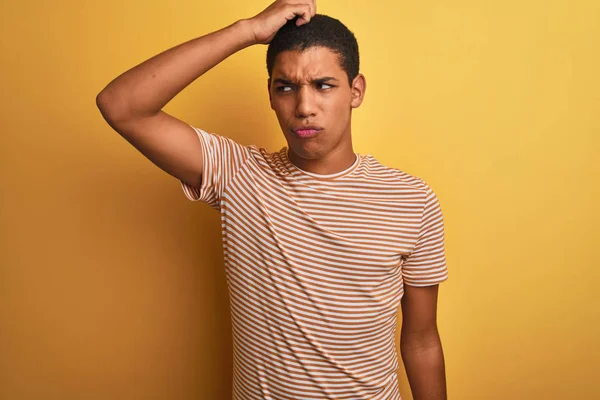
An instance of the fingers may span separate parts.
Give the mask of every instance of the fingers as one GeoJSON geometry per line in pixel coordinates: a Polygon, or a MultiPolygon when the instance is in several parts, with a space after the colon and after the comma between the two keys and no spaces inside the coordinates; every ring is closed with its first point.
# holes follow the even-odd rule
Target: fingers
{"type": "Polygon", "coordinates": [[[296,26],[300,26],[304,24],[309,22],[312,17],[310,8],[308,4],[288,4],[286,8],[287,9],[286,14],[290,15],[286,18],[289,20],[295,17],[299,17],[296,21],[296,26]]]}
{"type": "Polygon", "coordinates": [[[288,6],[292,7],[294,14],[300,17],[296,22],[296,26],[300,26],[309,22],[316,12],[316,4],[315,0],[306,0],[300,3],[288,3],[288,6]]]}
{"type": "Polygon", "coordinates": [[[309,0],[308,3],[310,10],[310,14],[311,18],[315,15],[316,11],[315,0],[309,0]]]}
{"type": "Polygon", "coordinates": [[[307,5],[310,7],[310,13],[311,17],[315,15],[316,11],[316,0],[290,0],[289,2],[288,0],[288,5],[292,5],[296,6],[307,5]]]}
{"type": "Polygon", "coordinates": [[[301,7],[303,11],[300,15],[301,17],[296,21],[297,26],[300,26],[305,24],[309,22],[314,15],[314,12],[312,6],[312,2],[307,3],[309,4],[303,4],[301,7]]]}
{"type": "Polygon", "coordinates": [[[296,21],[296,25],[299,26],[303,25],[309,22],[312,17],[312,14],[309,6],[307,5],[306,4],[303,8],[305,9],[300,18],[296,21]]]}

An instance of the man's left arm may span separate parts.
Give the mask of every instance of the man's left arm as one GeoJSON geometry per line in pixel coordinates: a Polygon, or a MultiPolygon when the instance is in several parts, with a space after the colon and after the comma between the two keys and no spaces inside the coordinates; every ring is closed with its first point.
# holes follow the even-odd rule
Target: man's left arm
{"type": "Polygon", "coordinates": [[[435,285],[420,287],[404,284],[404,296],[401,301],[402,315],[402,326],[400,340],[400,346],[402,358],[410,385],[414,400],[447,400],[444,356],[436,322],[438,290],[439,285],[435,285]]]}

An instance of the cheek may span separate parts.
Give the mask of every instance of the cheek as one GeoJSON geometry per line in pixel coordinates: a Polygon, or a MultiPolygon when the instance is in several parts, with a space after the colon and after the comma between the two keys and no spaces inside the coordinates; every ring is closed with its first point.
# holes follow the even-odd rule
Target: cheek
{"type": "Polygon", "coordinates": [[[295,123],[295,111],[293,106],[285,102],[279,102],[273,104],[273,109],[280,123],[284,123],[288,124],[291,123],[295,123]]]}
{"type": "Polygon", "coordinates": [[[272,107],[276,115],[278,121],[281,127],[285,128],[294,122],[294,114],[289,112],[288,108],[285,107],[280,104],[273,104],[272,107]]]}
{"type": "Polygon", "coordinates": [[[273,99],[271,102],[271,106],[274,111],[279,115],[282,115],[287,113],[289,108],[288,102],[284,101],[280,99],[273,99]]]}
{"type": "Polygon", "coordinates": [[[343,124],[348,117],[350,113],[351,105],[346,99],[339,99],[334,103],[330,104],[329,110],[331,114],[335,115],[337,122],[343,124]]]}
{"type": "Polygon", "coordinates": [[[275,101],[272,101],[271,104],[271,108],[275,113],[278,119],[281,120],[283,116],[285,113],[282,108],[281,104],[275,101]]]}

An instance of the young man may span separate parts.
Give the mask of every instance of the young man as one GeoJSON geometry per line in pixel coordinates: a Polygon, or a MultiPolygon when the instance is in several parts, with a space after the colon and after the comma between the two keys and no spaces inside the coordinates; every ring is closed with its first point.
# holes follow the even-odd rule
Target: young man
{"type": "Polygon", "coordinates": [[[97,104],[109,124],[156,165],[179,180],[188,199],[205,202],[220,212],[227,279],[231,298],[234,356],[233,399],[400,399],[397,376],[398,361],[394,342],[398,307],[402,307],[401,353],[415,400],[446,399],[444,359],[436,322],[438,284],[447,278],[442,212],[436,195],[424,180],[379,163],[373,156],[354,153],[351,138],[351,110],[360,106],[366,91],[365,77],[359,73],[358,46],[353,34],[336,19],[317,14],[314,0],[278,0],[253,18],[241,20],[221,30],[190,41],[155,56],[116,78],[97,96],[97,104]],[[166,103],[189,84],[236,51],[258,43],[269,44],[267,56],[269,98],[288,145],[273,153],[254,145],[244,146],[229,138],[195,128],[161,111],[166,103]]]}

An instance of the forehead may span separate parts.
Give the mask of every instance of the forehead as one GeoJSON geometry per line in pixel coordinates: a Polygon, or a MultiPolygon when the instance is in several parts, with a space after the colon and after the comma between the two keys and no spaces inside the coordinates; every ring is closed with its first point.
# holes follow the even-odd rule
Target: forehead
{"type": "Polygon", "coordinates": [[[345,73],[340,64],[340,56],[328,48],[324,47],[311,47],[301,51],[297,50],[289,51],[283,51],[276,56],[273,68],[273,79],[284,78],[295,81],[305,81],[325,76],[330,76],[339,79],[344,79],[345,73]]]}

